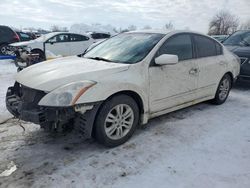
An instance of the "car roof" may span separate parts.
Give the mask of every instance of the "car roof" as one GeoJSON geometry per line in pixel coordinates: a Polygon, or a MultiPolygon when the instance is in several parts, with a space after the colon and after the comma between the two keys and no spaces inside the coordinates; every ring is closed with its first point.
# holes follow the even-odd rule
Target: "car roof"
{"type": "Polygon", "coordinates": [[[194,33],[193,34],[205,35],[205,34],[193,31],[187,30],[169,30],[165,29],[167,30],[142,30],[130,31],[126,33],[151,33],[166,34],[164,35],[171,34],[186,33],[192,33],[190,34],[194,33]]]}
{"type": "Polygon", "coordinates": [[[44,34],[40,37],[34,40],[38,40],[42,41],[47,40],[56,35],[61,34],[75,34],[80,35],[87,36],[87,35],[75,33],[67,32],[53,32],[45,34],[44,34]]]}
{"type": "Polygon", "coordinates": [[[198,32],[187,30],[138,30],[134,31],[130,31],[125,33],[147,33],[158,34],[171,35],[169,36],[176,34],[188,33],[189,34],[195,34],[203,36],[209,38],[214,41],[218,43],[219,45],[223,45],[214,38],[208,35],[198,32]]]}

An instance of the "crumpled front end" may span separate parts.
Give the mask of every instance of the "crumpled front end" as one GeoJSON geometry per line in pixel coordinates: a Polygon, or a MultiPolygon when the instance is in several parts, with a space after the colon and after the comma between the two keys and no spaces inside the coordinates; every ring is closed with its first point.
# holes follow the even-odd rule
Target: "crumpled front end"
{"type": "Polygon", "coordinates": [[[29,88],[22,85],[16,82],[14,86],[13,87],[9,87],[6,96],[6,106],[9,112],[15,116],[15,117],[20,119],[26,121],[32,122],[36,124],[42,124],[50,122],[66,121],[67,119],[75,117],[74,116],[74,112],[73,108],[53,108],[43,107],[38,105],[39,101],[47,94],[45,92],[29,88]]]}
{"type": "Polygon", "coordinates": [[[58,107],[42,106],[38,105],[39,101],[47,94],[43,91],[38,90],[26,87],[16,82],[13,86],[8,88],[6,96],[6,106],[9,112],[19,119],[41,125],[41,127],[47,130],[58,130],[71,129],[74,127],[82,133],[85,138],[91,138],[92,132],[95,117],[101,103],[99,102],[92,104],[85,104],[66,107],[58,107]]]}

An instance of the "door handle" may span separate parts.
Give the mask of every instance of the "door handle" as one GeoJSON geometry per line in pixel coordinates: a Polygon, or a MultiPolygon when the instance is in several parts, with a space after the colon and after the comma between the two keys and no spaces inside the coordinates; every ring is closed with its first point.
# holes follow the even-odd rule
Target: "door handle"
{"type": "Polygon", "coordinates": [[[189,74],[193,75],[197,75],[198,71],[199,72],[198,68],[192,68],[189,72],[189,74]]]}

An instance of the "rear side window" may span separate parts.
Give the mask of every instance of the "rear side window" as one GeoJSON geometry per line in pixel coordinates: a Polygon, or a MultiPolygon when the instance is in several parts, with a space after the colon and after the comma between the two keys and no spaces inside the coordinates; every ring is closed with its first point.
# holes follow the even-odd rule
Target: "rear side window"
{"type": "Polygon", "coordinates": [[[177,55],[180,61],[181,60],[193,59],[192,47],[192,43],[190,35],[186,34],[182,34],[180,35],[174,36],[167,40],[162,46],[159,50],[157,56],[159,56],[163,54],[170,54],[177,55]]]}
{"type": "Polygon", "coordinates": [[[81,41],[85,41],[89,40],[89,38],[85,36],[82,35],[72,34],[70,36],[70,41],[74,42],[81,41]]]}
{"type": "Polygon", "coordinates": [[[21,39],[21,41],[27,41],[32,39],[29,35],[25,33],[19,32],[18,34],[21,39]]]}
{"type": "Polygon", "coordinates": [[[100,38],[99,34],[98,34],[94,33],[96,34],[91,34],[91,37],[94,39],[99,39],[100,38]]]}
{"type": "Polygon", "coordinates": [[[94,33],[90,35],[92,36],[91,37],[94,39],[101,39],[110,38],[110,35],[109,34],[101,33],[94,33]]]}
{"type": "Polygon", "coordinates": [[[194,35],[194,39],[196,44],[197,57],[199,58],[212,56],[216,56],[218,52],[220,55],[222,52],[221,47],[217,46],[216,47],[216,42],[214,40],[210,39],[207,37],[202,36],[198,35],[194,35]]]}
{"type": "Polygon", "coordinates": [[[110,35],[108,34],[102,34],[102,37],[103,39],[110,38],[110,35]]]}

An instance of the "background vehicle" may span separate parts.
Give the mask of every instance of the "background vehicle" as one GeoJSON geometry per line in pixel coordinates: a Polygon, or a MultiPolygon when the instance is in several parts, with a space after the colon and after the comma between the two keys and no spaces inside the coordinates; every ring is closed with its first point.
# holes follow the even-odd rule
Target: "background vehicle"
{"type": "Polygon", "coordinates": [[[19,37],[21,42],[24,41],[28,41],[36,39],[36,37],[33,33],[29,33],[20,31],[16,31],[16,33],[17,33],[19,37]]]}
{"type": "Polygon", "coordinates": [[[90,32],[86,33],[93,39],[96,41],[95,42],[101,41],[107,39],[111,37],[112,36],[108,33],[94,32],[90,32]]]}
{"type": "Polygon", "coordinates": [[[8,44],[16,42],[19,42],[20,40],[20,39],[16,32],[11,29],[10,27],[6,26],[4,26],[0,25],[0,55],[7,55],[6,53],[8,44]]]}
{"type": "Polygon", "coordinates": [[[52,60],[48,63],[44,63],[31,66],[17,74],[15,85],[7,90],[6,105],[8,110],[15,116],[21,119],[39,124],[47,130],[63,127],[72,126],[73,122],[78,129],[88,138],[92,136],[99,142],[107,146],[117,146],[127,141],[132,135],[139,124],[145,124],[151,118],[207,100],[211,100],[216,104],[221,104],[226,101],[233,82],[239,74],[240,65],[237,58],[216,40],[202,34],[186,31],[139,31],[121,34],[104,41],[89,51],[82,57],[76,56],[52,60]]]}
{"type": "Polygon", "coordinates": [[[46,53],[44,52],[48,51],[58,56],[59,55],[65,56],[76,55],[83,53],[94,41],[94,40],[89,37],[85,35],[63,32],[54,32],[52,33],[46,34],[34,40],[29,41],[25,42],[21,42],[12,44],[10,45],[17,48],[27,49],[26,50],[31,52],[32,53],[39,54],[40,58],[40,62],[46,59],[46,53]]]}
{"type": "Polygon", "coordinates": [[[219,42],[223,42],[228,36],[229,35],[211,35],[211,37],[219,41],[219,42]]]}
{"type": "Polygon", "coordinates": [[[238,56],[240,56],[239,57],[241,61],[241,68],[239,78],[239,80],[243,80],[250,81],[250,30],[241,30],[243,31],[238,31],[234,33],[227,39],[222,43],[227,47],[227,48],[238,56]]]}

